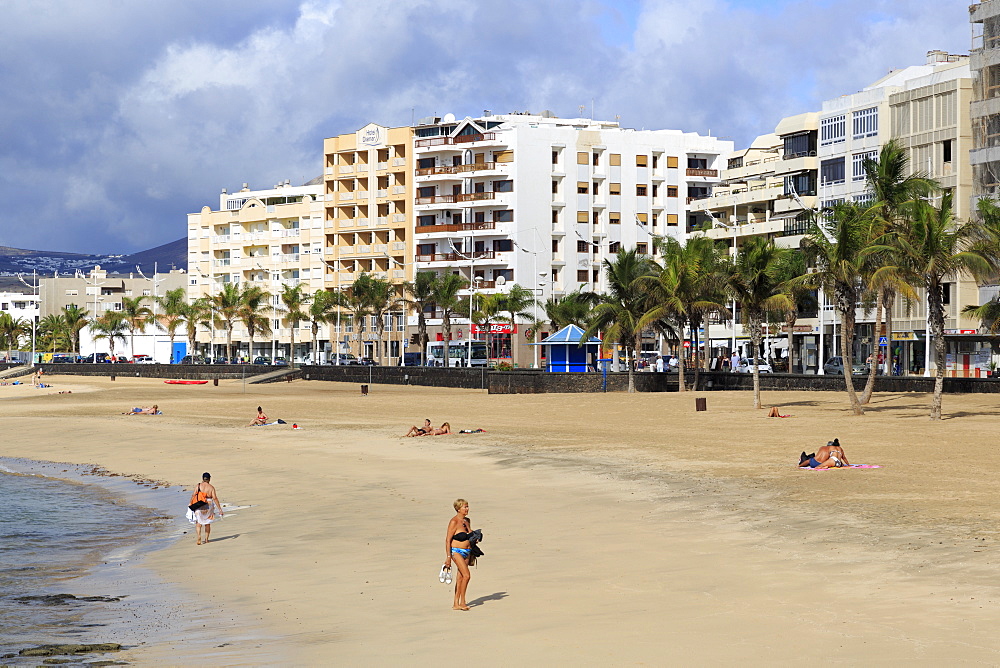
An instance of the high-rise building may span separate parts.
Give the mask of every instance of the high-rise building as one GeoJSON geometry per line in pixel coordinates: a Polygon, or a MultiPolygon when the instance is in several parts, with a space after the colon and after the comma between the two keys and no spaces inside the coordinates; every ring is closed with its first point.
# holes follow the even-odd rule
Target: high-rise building
{"type": "Polygon", "coordinates": [[[970,6],[970,19],[973,31],[973,46],[970,62],[974,87],[971,115],[974,139],[970,159],[974,173],[976,196],[1000,196],[1000,0],[983,0],[970,6]]]}
{"type": "MultiPolygon", "coordinates": [[[[414,127],[416,271],[455,272],[468,281],[470,297],[508,291],[514,283],[534,292],[539,302],[574,290],[605,291],[608,282],[602,264],[623,247],[655,256],[654,236],[684,237],[699,221],[690,215],[690,203],[707,196],[719,179],[722,157],[732,150],[731,142],[674,130],[639,131],[619,127],[618,122],[557,118],[548,112],[495,115],[486,111],[481,117],[457,120],[453,115],[423,119],[414,127]]],[[[534,352],[523,333],[524,324],[493,322],[489,336],[490,356],[526,366],[533,362],[534,352]]],[[[487,335],[465,317],[453,325],[453,337],[485,340],[487,335]]],[[[432,318],[429,329],[432,339],[442,335],[440,318],[432,318]]]]}

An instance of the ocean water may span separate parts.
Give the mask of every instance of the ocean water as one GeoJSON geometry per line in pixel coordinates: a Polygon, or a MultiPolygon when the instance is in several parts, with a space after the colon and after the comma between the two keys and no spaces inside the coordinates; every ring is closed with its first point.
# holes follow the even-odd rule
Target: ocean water
{"type": "Polygon", "coordinates": [[[0,517],[0,656],[38,643],[116,642],[115,638],[102,638],[108,624],[106,610],[110,602],[65,599],[61,601],[28,599],[22,597],[64,594],[79,596],[118,596],[122,591],[95,592],[82,584],[81,578],[116,552],[150,537],[156,532],[156,515],[153,510],[125,503],[103,487],[36,475],[17,474],[0,465],[0,497],[3,507],[0,517]]]}

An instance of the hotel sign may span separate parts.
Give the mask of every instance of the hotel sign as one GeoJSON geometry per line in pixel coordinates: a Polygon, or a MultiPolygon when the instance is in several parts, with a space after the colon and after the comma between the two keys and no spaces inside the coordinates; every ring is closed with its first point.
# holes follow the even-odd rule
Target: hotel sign
{"type": "Polygon", "coordinates": [[[379,146],[383,144],[385,135],[383,127],[374,124],[370,124],[358,132],[358,143],[368,146],[379,146]]]}

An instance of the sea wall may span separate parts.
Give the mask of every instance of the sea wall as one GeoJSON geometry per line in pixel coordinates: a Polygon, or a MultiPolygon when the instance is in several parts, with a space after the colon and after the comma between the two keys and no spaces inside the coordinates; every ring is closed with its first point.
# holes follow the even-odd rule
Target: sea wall
{"type": "Polygon", "coordinates": [[[301,367],[303,379],[368,384],[414,385],[471,389],[487,389],[488,377],[497,372],[491,372],[482,367],[466,368],[447,368],[411,366],[401,367],[347,365],[343,366],[327,365],[309,365],[301,367]]]}
{"type": "MultiPolygon", "coordinates": [[[[761,390],[846,391],[845,377],[838,375],[809,375],[764,373],[759,375],[761,390]]],[[[700,375],[698,389],[706,391],[753,390],[753,374],[702,371],[700,375]]],[[[934,388],[934,378],[911,376],[876,376],[875,392],[902,392],[931,393],[934,388]]],[[[944,393],[1000,393],[1000,380],[981,378],[944,378],[944,393]]],[[[869,377],[856,375],[851,378],[855,389],[862,392],[869,377]]],[[[689,376],[687,382],[693,382],[693,377],[689,376]]]]}
{"type": "Polygon", "coordinates": [[[97,376],[112,376],[150,378],[165,378],[191,380],[234,379],[247,378],[275,371],[277,367],[265,365],[176,365],[154,364],[102,364],[85,363],[77,364],[61,363],[53,364],[38,364],[47,376],[68,375],[97,376]]]}

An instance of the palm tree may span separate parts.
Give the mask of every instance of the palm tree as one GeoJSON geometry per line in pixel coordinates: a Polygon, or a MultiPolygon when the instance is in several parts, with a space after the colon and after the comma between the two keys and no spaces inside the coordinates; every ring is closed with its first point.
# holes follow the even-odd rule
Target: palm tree
{"type": "Polygon", "coordinates": [[[507,293],[500,293],[500,302],[501,310],[507,314],[506,319],[511,324],[512,346],[511,352],[513,355],[513,335],[517,318],[530,319],[534,318],[534,308],[537,302],[533,290],[514,284],[507,293]]]}
{"type": "Polygon", "coordinates": [[[342,304],[350,313],[350,321],[356,330],[352,338],[358,341],[358,357],[362,357],[362,334],[370,308],[367,292],[367,285],[371,277],[363,273],[355,279],[346,295],[342,295],[342,304]]]}
{"type": "Polygon", "coordinates": [[[816,263],[818,271],[801,277],[801,282],[810,287],[819,288],[834,296],[836,310],[841,320],[841,345],[845,382],[852,410],[855,415],[864,415],[864,410],[859,402],[853,381],[853,341],[857,304],[864,288],[870,265],[868,256],[876,250],[872,244],[874,231],[873,210],[853,202],[842,202],[834,205],[820,216],[814,216],[808,233],[803,242],[803,247],[810,259],[816,263]]]}
{"type": "Polygon", "coordinates": [[[241,293],[241,304],[237,312],[237,316],[247,329],[249,343],[248,356],[250,362],[254,360],[253,345],[256,334],[270,336],[272,331],[269,316],[270,307],[268,303],[271,298],[270,293],[255,285],[244,283],[241,293]]]}
{"type": "Polygon", "coordinates": [[[122,313],[130,334],[131,350],[132,357],[134,357],[134,337],[137,331],[140,333],[144,333],[146,325],[153,316],[153,312],[149,307],[142,305],[145,296],[138,296],[136,297],[122,297],[122,313]]]}
{"type": "Polygon", "coordinates": [[[311,299],[310,295],[304,292],[304,284],[291,285],[283,283],[280,298],[283,309],[283,319],[290,329],[289,363],[294,366],[295,352],[295,331],[302,320],[307,320],[309,316],[306,307],[311,299]]]}
{"type": "Polygon", "coordinates": [[[166,292],[163,297],[154,297],[154,302],[162,311],[153,316],[158,325],[168,333],[170,343],[171,355],[173,350],[174,341],[178,330],[185,324],[185,313],[187,305],[186,298],[186,292],[184,288],[178,288],[166,292]]]}
{"type": "Polygon", "coordinates": [[[995,336],[1000,332],[1000,295],[981,305],[970,305],[966,306],[962,309],[962,313],[980,321],[982,329],[989,334],[995,336]]]}
{"type": "MultiPolygon", "coordinates": [[[[433,289],[433,301],[442,314],[442,327],[444,332],[445,348],[447,348],[451,339],[451,318],[457,314],[462,301],[457,293],[468,287],[468,282],[458,274],[445,273],[436,280],[433,289]]],[[[446,354],[446,364],[450,363],[450,359],[446,354]]]]}
{"type": "Polygon", "coordinates": [[[197,344],[196,339],[198,326],[201,324],[207,324],[211,320],[213,311],[208,298],[199,298],[184,306],[183,311],[185,333],[188,340],[189,350],[191,354],[195,354],[197,344]]]}
{"type": "Polygon", "coordinates": [[[341,293],[320,289],[313,294],[308,309],[308,319],[311,324],[312,342],[312,358],[313,364],[319,364],[318,338],[321,324],[328,323],[333,319],[334,315],[341,304],[341,293]]]}
{"type": "MultiPolygon", "coordinates": [[[[639,323],[640,330],[662,321],[671,322],[675,331],[682,332],[686,325],[691,330],[694,350],[699,350],[698,331],[704,318],[712,312],[728,314],[720,290],[720,275],[717,270],[719,259],[714,242],[704,237],[693,238],[684,245],[670,236],[659,241],[664,264],[655,266],[656,274],[639,278],[641,288],[649,297],[651,303],[639,323]]],[[[683,353],[678,357],[679,391],[685,391],[685,362],[683,353]]],[[[695,363],[695,387],[698,383],[698,365],[695,363]]]]}
{"type": "Polygon", "coordinates": [[[603,330],[605,343],[615,343],[624,347],[628,358],[628,392],[635,393],[634,376],[634,364],[640,345],[642,328],[640,322],[647,311],[647,295],[641,288],[639,279],[652,273],[653,267],[650,260],[634,250],[619,249],[613,261],[605,259],[603,264],[608,277],[608,291],[594,308],[590,324],[583,336],[581,343],[603,330]]]}
{"type": "Polygon", "coordinates": [[[0,339],[7,352],[7,359],[10,359],[12,349],[19,349],[19,342],[21,337],[30,333],[30,323],[26,320],[21,318],[17,318],[6,312],[0,312],[0,339]]]}
{"type": "Polygon", "coordinates": [[[936,365],[934,392],[930,415],[931,420],[940,420],[946,348],[944,329],[945,316],[943,287],[946,277],[968,273],[978,280],[997,275],[1000,270],[1000,249],[997,220],[991,220],[987,215],[966,223],[958,222],[953,215],[953,194],[949,191],[943,195],[940,208],[921,200],[911,202],[910,228],[898,239],[897,246],[902,270],[908,274],[926,290],[929,332],[933,339],[936,365]]]}
{"type": "Polygon", "coordinates": [[[232,337],[233,327],[238,318],[239,309],[242,305],[242,292],[236,283],[225,283],[219,293],[208,296],[208,302],[211,307],[212,317],[216,325],[224,327],[226,334],[226,358],[232,360],[232,337]]]}
{"type": "Polygon", "coordinates": [[[117,361],[115,354],[115,341],[120,340],[124,346],[126,333],[130,331],[124,312],[120,311],[107,311],[90,323],[90,329],[94,332],[93,339],[95,340],[108,339],[110,354],[113,361],[117,361]]]}
{"type": "Polygon", "coordinates": [[[397,295],[395,287],[387,280],[376,278],[370,278],[364,292],[368,303],[369,314],[375,319],[377,342],[377,355],[380,366],[383,361],[383,339],[386,327],[387,316],[391,316],[393,311],[401,310],[401,298],[397,295]]]}
{"type": "Polygon", "coordinates": [[[80,333],[83,328],[87,326],[89,313],[88,311],[74,304],[71,304],[63,307],[62,314],[65,319],[67,329],[71,338],[72,351],[78,356],[80,353],[80,333]]]}
{"type": "Polygon", "coordinates": [[[429,271],[422,271],[417,273],[414,282],[403,283],[405,292],[411,296],[404,302],[417,312],[418,342],[420,353],[421,366],[426,364],[426,351],[428,340],[426,310],[434,304],[434,288],[437,277],[435,272],[429,271]]]}
{"type": "Polygon", "coordinates": [[[554,330],[558,330],[570,324],[576,325],[584,329],[588,328],[588,323],[594,305],[599,302],[599,296],[593,292],[576,290],[561,297],[549,298],[544,305],[545,313],[554,330]]]}
{"type": "Polygon", "coordinates": [[[503,295],[499,293],[492,294],[483,294],[479,296],[477,308],[473,308],[473,322],[479,326],[481,332],[485,332],[488,361],[490,357],[497,357],[497,355],[493,355],[494,351],[491,345],[492,323],[497,321],[504,309],[504,305],[503,295]]]}
{"type": "Polygon", "coordinates": [[[777,248],[773,240],[760,237],[750,237],[738,250],[730,265],[727,286],[731,295],[741,306],[744,329],[749,330],[754,360],[752,367],[754,391],[754,408],[761,408],[759,373],[758,365],[762,339],[762,330],[768,312],[783,312],[793,307],[791,300],[783,290],[781,269],[789,250],[777,248]]]}
{"type": "Polygon", "coordinates": [[[49,314],[42,318],[38,324],[37,333],[40,349],[51,348],[51,352],[56,352],[57,348],[63,349],[67,349],[71,348],[71,342],[68,330],[67,330],[65,317],[61,314],[49,314]]]}

